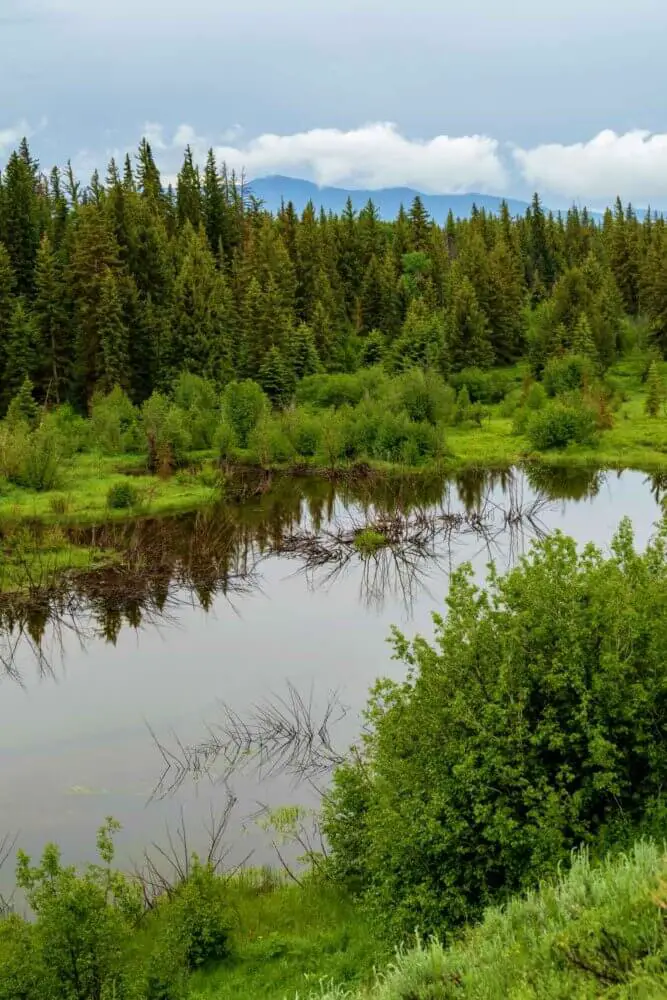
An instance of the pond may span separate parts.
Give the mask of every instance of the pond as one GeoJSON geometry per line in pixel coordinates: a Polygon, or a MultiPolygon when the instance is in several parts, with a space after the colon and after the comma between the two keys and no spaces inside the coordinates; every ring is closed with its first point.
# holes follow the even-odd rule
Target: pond
{"type": "MultiPolygon", "coordinates": [[[[364,481],[337,484],[315,479],[249,484],[240,502],[198,514],[80,531],[131,553],[126,569],[85,575],[61,589],[0,607],[0,653],[3,663],[0,710],[0,832],[19,833],[21,847],[36,854],[47,840],[59,842],[68,861],[92,857],[97,826],[110,814],[124,825],[118,846],[122,861],[138,857],[149,841],[162,841],[183,812],[195,848],[211,810],[223,806],[229,788],[237,798],[227,832],[231,859],[240,861],[252,851],[253,864],[276,860],[254,819],[267,806],[314,802],[324,772],[299,785],[288,767],[228,767],[217,760],[196,780],[178,767],[202,762],[188,748],[205,746],[226,719],[252,719],[258,706],[303,697],[317,729],[329,705],[333,709],[326,733],[340,750],[356,737],[369,687],[379,675],[402,676],[386,641],[392,622],[409,632],[431,634],[430,612],[442,607],[452,569],[469,560],[480,580],[490,559],[504,568],[512,564],[535,536],[559,529],[584,542],[606,546],[623,515],[633,519],[638,546],[646,544],[659,514],[661,483],[640,473],[545,472],[516,470],[506,474],[474,473],[451,480],[392,484],[364,481]],[[359,542],[359,531],[369,524],[389,543],[367,551],[359,542]]],[[[0,889],[13,879],[11,870],[0,873],[0,889]]]]}

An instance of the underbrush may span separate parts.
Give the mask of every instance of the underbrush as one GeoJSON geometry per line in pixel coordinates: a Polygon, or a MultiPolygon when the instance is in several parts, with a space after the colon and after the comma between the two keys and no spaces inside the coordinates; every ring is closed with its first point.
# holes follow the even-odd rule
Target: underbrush
{"type": "Polygon", "coordinates": [[[667,860],[663,848],[649,842],[639,842],[625,855],[592,867],[585,853],[576,857],[570,871],[553,884],[545,883],[540,890],[512,900],[506,907],[488,910],[479,926],[468,929],[449,949],[436,940],[426,943],[418,940],[415,948],[401,950],[372,988],[352,992],[342,984],[327,991],[310,992],[311,999],[324,1000],[498,1000],[641,1000],[658,1000],[667,996],[667,860]]]}

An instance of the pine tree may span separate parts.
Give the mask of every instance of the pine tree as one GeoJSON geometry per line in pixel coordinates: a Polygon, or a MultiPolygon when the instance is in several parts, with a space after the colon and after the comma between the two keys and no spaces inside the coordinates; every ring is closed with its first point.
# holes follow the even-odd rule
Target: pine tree
{"type": "Polygon", "coordinates": [[[494,359],[487,321],[477,301],[474,289],[466,275],[454,278],[447,313],[447,347],[452,369],[459,370],[469,367],[489,368],[492,364],[494,359]]]}
{"type": "Polygon", "coordinates": [[[34,272],[40,236],[38,221],[39,209],[37,194],[37,164],[32,161],[25,138],[18,152],[11,153],[4,175],[2,212],[0,216],[0,242],[4,243],[9,255],[16,281],[16,289],[19,294],[31,295],[34,287],[34,272]]]}
{"type": "Polygon", "coordinates": [[[226,203],[214,152],[211,147],[208,153],[204,171],[202,203],[203,207],[204,226],[212,254],[217,254],[222,247],[225,230],[226,203]]]}
{"type": "Polygon", "coordinates": [[[160,174],[153,157],[151,146],[145,137],[140,142],[137,158],[137,171],[138,189],[140,193],[157,207],[162,199],[162,187],[160,174]]]}
{"type": "Polygon", "coordinates": [[[288,344],[288,350],[290,365],[297,379],[313,374],[321,370],[321,364],[312,330],[308,325],[301,323],[291,333],[288,344]]]}
{"type": "Polygon", "coordinates": [[[110,392],[116,385],[127,390],[130,382],[128,332],[123,319],[123,307],[117,280],[110,268],[102,279],[98,326],[98,336],[102,354],[101,375],[101,386],[105,392],[110,392]]]}
{"type": "Polygon", "coordinates": [[[21,384],[17,394],[13,397],[9,405],[6,417],[6,422],[10,428],[15,428],[20,424],[25,424],[32,428],[36,427],[39,417],[40,410],[33,396],[34,387],[30,378],[26,377],[21,384]]]}
{"type": "Polygon", "coordinates": [[[409,219],[411,243],[413,249],[417,251],[427,253],[429,248],[429,231],[430,223],[429,216],[425,208],[421,198],[418,194],[414,199],[409,211],[409,219]]]}
{"type": "Polygon", "coordinates": [[[657,417],[660,413],[663,406],[665,393],[657,362],[653,361],[650,365],[647,380],[647,391],[645,407],[647,415],[651,417],[657,417]]]}
{"type": "Polygon", "coordinates": [[[16,394],[26,379],[31,380],[37,366],[36,342],[37,336],[34,322],[24,298],[19,297],[16,301],[11,319],[5,357],[5,365],[2,383],[2,395],[5,407],[16,394]]]}
{"type": "Polygon", "coordinates": [[[15,305],[15,292],[16,282],[9,255],[3,244],[0,242],[0,372],[4,372],[7,346],[9,339],[10,327],[15,305]]]}
{"type": "Polygon", "coordinates": [[[572,337],[571,346],[573,353],[594,359],[596,358],[597,352],[590,323],[586,313],[582,313],[579,318],[572,337]]]}
{"type": "Polygon", "coordinates": [[[189,144],[185,151],[183,164],[177,179],[176,198],[177,216],[180,227],[187,222],[197,231],[202,221],[202,196],[199,169],[195,164],[192,150],[189,144]]]}
{"type": "Polygon", "coordinates": [[[258,373],[258,381],[265,393],[274,404],[282,406],[287,402],[293,390],[293,376],[288,365],[285,361],[281,352],[277,346],[272,346],[265,356],[258,373]]]}
{"type": "Polygon", "coordinates": [[[67,292],[61,264],[53,250],[49,238],[45,234],[38,251],[35,275],[35,296],[33,308],[40,351],[41,370],[38,385],[41,396],[47,401],[61,402],[66,396],[71,374],[72,351],[71,346],[71,327],[67,299],[67,292]]]}

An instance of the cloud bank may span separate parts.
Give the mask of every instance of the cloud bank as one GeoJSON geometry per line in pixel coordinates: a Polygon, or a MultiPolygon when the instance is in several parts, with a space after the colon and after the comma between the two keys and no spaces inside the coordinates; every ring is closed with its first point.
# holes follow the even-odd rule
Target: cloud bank
{"type": "Polygon", "coordinates": [[[584,201],[608,201],[619,195],[625,200],[643,204],[667,201],[667,134],[653,134],[644,130],[633,130],[620,135],[610,130],[604,130],[587,142],[570,144],[544,144],[531,149],[514,149],[513,156],[523,180],[533,188],[584,201]]]}
{"type": "MultiPolygon", "coordinates": [[[[191,145],[196,160],[202,164],[211,146],[220,160],[250,179],[276,173],[310,180],[320,185],[373,189],[406,185],[430,193],[457,193],[474,192],[525,196],[537,189],[549,204],[563,206],[577,200],[595,207],[611,203],[617,195],[638,205],[667,209],[667,134],[634,129],[621,134],[606,129],[587,141],[568,144],[548,143],[525,148],[504,143],[485,135],[440,135],[424,140],[405,137],[394,123],[378,122],[347,130],[320,128],[284,135],[268,133],[248,138],[237,124],[214,136],[200,135],[192,125],[182,124],[169,133],[159,122],[148,122],[142,132],[151,143],[165,179],[173,180],[180,166],[185,145],[191,145]]],[[[110,155],[119,156],[118,148],[103,151],[83,150],[72,159],[83,177],[96,166],[103,172],[110,155]]],[[[23,136],[35,134],[26,122],[0,129],[0,162],[23,136]]]]}

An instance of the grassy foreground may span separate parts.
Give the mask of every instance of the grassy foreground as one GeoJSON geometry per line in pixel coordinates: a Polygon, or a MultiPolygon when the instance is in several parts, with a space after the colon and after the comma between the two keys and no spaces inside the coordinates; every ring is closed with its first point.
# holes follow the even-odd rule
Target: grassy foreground
{"type": "MultiPolygon", "coordinates": [[[[447,948],[435,941],[401,952],[372,985],[358,989],[341,982],[328,988],[302,993],[298,996],[331,1000],[510,1000],[661,1000],[667,996],[667,861],[663,851],[650,842],[638,842],[629,854],[593,868],[584,854],[578,857],[566,877],[523,898],[513,899],[505,908],[489,910],[481,924],[468,930],[458,942],[447,948]]],[[[254,993],[249,982],[236,996],[282,996],[278,993],[254,993]]],[[[220,991],[195,996],[225,998],[233,994],[220,991]]]]}

